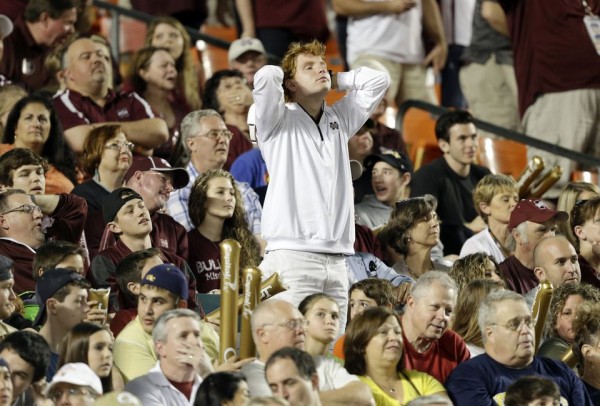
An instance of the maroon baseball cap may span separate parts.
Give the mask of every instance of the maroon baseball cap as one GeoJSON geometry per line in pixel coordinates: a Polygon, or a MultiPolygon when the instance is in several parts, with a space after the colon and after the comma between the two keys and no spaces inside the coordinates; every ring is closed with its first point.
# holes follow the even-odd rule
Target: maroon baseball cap
{"type": "Polygon", "coordinates": [[[165,159],[154,157],[141,157],[137,156],[133,158],[132,164],[125,177],[126,182],[138,171],[144,172],[147,171],[152,171],[164,173],[169,173],[173,175],[173,187],[176,189],[180,189],[186,186],[189,182],[189,176],[187,172],[184,168],[173,168],[165,159]]]}
{"type": "Polygon", "coordinates": [[[563,211],[556,211],[551,209],[541,200],[522,199],[517,204],[511,214],[508,226],[508,230],[511,231],[520,224],[526,221],[529,221],[540,224],[555,218],[558,221],[564,221],[568,219],[568,213],[563,211]]]}

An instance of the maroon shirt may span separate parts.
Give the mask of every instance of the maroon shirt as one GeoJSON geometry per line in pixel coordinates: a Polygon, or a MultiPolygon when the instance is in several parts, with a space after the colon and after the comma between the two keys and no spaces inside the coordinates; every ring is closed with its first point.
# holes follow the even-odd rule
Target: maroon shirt
{"type": "Polygon", "coordinates": [[[127,309],[123,309],[118,311],[113,318],[110,323],[110,329],[114,337],[117,337],[119,333],[123,330],[126,325],[133,320],[134,320],[137,315],[137,308],[129,308],[127,309]]]}
{"type": "Polygon", "coordinates": [[[87,125],[95,123],[129,121],[134,121],[156,117],[155,113],[147,102],[135,92],[119,93],[109,90],[104,107],[99,106],[92,99],[73,90],[67,90],[57,93],[53,98],[53,104],[64,131],[79,125],[87,125]]]}
{"type": "Polygon", "coordinates": [[[219,243],[214,243],[205,237],[195,228],[188,232],[189,253],[188,258],[188,262],[197,281],[198,293],[207,293],[215,289],[220,289],[220,283],[221,271],[219,243]]]}
{"type": "Polygon", "coordinates": [[[326,17],[325,4],[324,0],[254,0],[254,15],[256,28],[279,28],[288,29],[296,35],[325,42],[329,34],[326,17]]]}
{"type": "Polygon", "coordinates": [[[470,353],[463,339],[458,334],[451,330],[446,330],[440,338],[432,343],[428,351],[424,353],[420,353],[414,349],[406,337],[403,328],[404,354],[404,365],[407,370],[416,370],[430,375],[443,384],[446,380],[454,368],[459,364],[470,359],[470,353]]]}
{"type": "Polygon", "coordinates": [[[230,142],[228,156],[226,161],[222,169],[229,171],[232,165],[236,158],[245,152],[251,150],[253,147],[252,142],[248,138],[238,127],[231,125],[227,125],[228,130],[233,133],[233,137],[230,142]]]}
{"type": "MultiPolygon", "coordinates": [[[[69,194],[61,194],[59,197],[59,202],[55,210],[50,216],[52,223],[46,231],[46,236],[47,240],[64,240],[79,245],[84,225],[87,215],[87,206],[86,202],[83,198],[69,194]]],[[[12,241],[4,238],[0,238],[0,254],[12,259],[14,263],[14,278],[15,280],[14,291],[18,294],[28,291],[35,291],[35,281],[33,277],[32,263],[35,253],[34,249],[22,243],[16,241],[12,241]]]]}
{"type": "Polygon", "coordinates": [[[371,229],[366,226],[358,224],[355,224],[355,239],[354,248],[356,252],[370,253],[379,258],[383,257],[382,255],[380,243],[378,239],[371,229]]]}
{"type": "Polygon", "coordinates": [[[393,151],[401,152],[406,155],[407,153],[406,146],[401,134],[398,130],[389,127],[379,122],[376,122],[375,129],[371,133],[373,140],[373,150],[376,153],[385,153],[381,148],[395,150],[393,151]]]}
{"type": "MultiPolygon", "coordinates": [[[[133,252],[120,240],[108,248],[99,252],[92,262],[91,269],[91,280],[94,287],[101,288],[111,287],[109,306],[109,312],[114,312],[120,310],[123,305],[123,299],[120,294],[119,287],[116,281],[116,268],[121,260],[133,252]]],[[[188,279],[189,296],[187,302],[190,309],[195,310],[199,307],[196,298],[196,280],[190,273],[189,267],[184,259],[168,251],[161,250],[166,262],[172,263],[180,269],[185,274],[188,279]]],[[[199,313],[203,316],[201,308],[199,313]]]]}
{"type": "Polygon", "coordinates": [[[38,90],[54,81],[44,67],[44,61],[51,49],[37,44],[28,29],[22,15],[14,21],[14,29],[12,33],[4,39],[4,48],[3,57],[0,63],[0,74],[3,74],[8,79],[17,84],[21,84],[30,91],[38,90]],[[25,66],[29,71],[27,75],[23,73],[25,66]]]}
{"type": "Polygon", "coordinates": [[[583,256],[579,255],[578,260],[580,266],[581,274],[581,283],[587,283],[597,288],[600,288],[600,276],[597,271],[583,256]]]}
{"type": "Polygon", "coordinates": [[[499,270],[509,289],[523,295],[527,294],[531,290],[539,285],[539,281],[535,275],[533,269],[526,268],[513,254],[499,264],[499,270]]]}
{"type": "MultiPolygon", "coordinates": [[[[600,88],[600,57],[597,53],[588,34],[583,21],[585,14],[581,0],[499,0],[506,12],[514,57],[514,64],[519,94],[519,108],[522,116],[526,110],[541,94],[588,88],[600,88]]],[[[595,15],[600,15],[600,1],[587,1],[595,15]]]]}

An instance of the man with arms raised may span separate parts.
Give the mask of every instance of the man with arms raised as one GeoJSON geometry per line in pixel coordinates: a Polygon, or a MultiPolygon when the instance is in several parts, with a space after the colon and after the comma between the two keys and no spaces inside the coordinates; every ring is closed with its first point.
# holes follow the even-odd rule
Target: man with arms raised
{"type": "Polygon", "coordinates": [[[340,307],[341,328],[344,329],[347,310],[348,275],[344,255],[352,255],[355,235],[351,176],[348,147],[348,139],[357,133],[384,96],[390,81],[388,74],[367,68],[360,68],[349,72],[330,75],[325,62],[325,46],[316,41],[306,44],[293,43],[284,56],[281,68],[267,65],[256,72],[253,95],[255,102],[256,131],[261,151],[271,176],[265,201],[263,223],[263,237],[267,242],[266,254],[260,267],[265,279],[277,271],[289,289],[280,294],[280,298],[296,305],[309,294],[323,292],[333,296],[340,307]],[[325,104],[325,97],[332,88],[347,92],[344,98],[330,107],[325,104]]]}
{"type": "Polygon", "coordinates": [[[454,403],[460,405],[491,406],[502,403],[508,386],[520,377],[534,375],[540,375],[553,380],[560,387],[561,404],[570,405],[593,405],[582,382],[564,363],[543,357],[535,357],[534,323],[527,305],[522,296],[511,291],[501,290],[489,294],[479,309],[478,320],[482,335],[485,350],[485,354],[480,355],[460,365],[453,371],[445,385],[454,403]]]}
{"type": "Polygon", "coordinates": [[[428,271],[419,278],[414,286],[405,306],[405,312],[401,320],[403,338],[405,351],[404,358],[404,366],[410,370],[415,370],[429,374],[441,382],[445,382],[451,371],[459,364],[469,359],[470,354],[463,339],[449,328],[450,321],[457,297],[457,288],[455,283],[446,273],[438,271],[428,271]]]}

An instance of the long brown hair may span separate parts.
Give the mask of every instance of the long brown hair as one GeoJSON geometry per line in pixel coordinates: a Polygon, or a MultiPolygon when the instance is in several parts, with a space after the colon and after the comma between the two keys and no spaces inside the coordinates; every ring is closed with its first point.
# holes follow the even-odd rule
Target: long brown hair
{"type": "Polygon", "coordinates": [[[221,235],[222,239],[233,239],[239,242],[242,248],[240,255],[240,270],[247,266],[258,266],[260,248],[254,236],[251,232],[245,217],[245,212],[241,195],[233,177],[230,173],[224,170],[218,169],[208,171],[194,181],[189,200],[189,213],[193,224],[197,227],[203,222],[206,214],[206,208],[208,184],[211,179],[222,177],[230,180],[234,189],[236,202],[232,218],[224,220],[223,230],[221,235]]]}
{"type": "Polygon", "coordinates": [[[145,40],[144,46],[151,46],[153,37],[157,26],[161,24],[166,24],[171,26],[179,31],[183,38],[183,51],[181,56],[175,61],[178,74],[178,88],[183,94],[185,100],[191,110],[196,110],[201,108],[202,104],[200,98],[201,91],[195,67],[190,50],[191,46],[191,40],[189,35],[183,25],[177,20],[171,17],[163,16],[154,19],[148,27],[145,40]]]}

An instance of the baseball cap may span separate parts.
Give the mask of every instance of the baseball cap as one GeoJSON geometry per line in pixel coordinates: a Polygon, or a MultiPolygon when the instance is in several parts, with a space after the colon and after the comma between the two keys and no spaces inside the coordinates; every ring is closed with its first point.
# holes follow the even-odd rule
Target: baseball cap
{"type": "Polygon", "coordinates": [[[0,35],[4,38],[5,38],[10,34],[12,33],[14,27],[12,22],[11,21],[7,16],[0,14],[0,35]]]}
{"type": "Polygon", "coordinates": [[[373,154],[367,157],[364,162],[366,168],[370,171],[376,163],[382,161],[388,164],[397,169],[402,173],[412,173],[413,169],[412,164],[406,155],[403,154],[396,151],[388,151],[381,154],[373,154]]]}
{"type": "Polygon", "coordinates": [[[189,176],[186,170],[183,168],[178,167],[174,168],[164,159],[156,157],[136,157],[133,158],[131,167],[126,174],[125,179],[127,181],[138,171],[144,172],[147,171],[153,171],[163,173],[169,173],[173,175],[173,187],[176,189],[180,189],[186,186],[189,182],[189,176]]]}
{"type": "Polygon", "coordinates": [[[0,255],[0,281],[8,280],[9,279],[14,277],[12,272],[13,266],[13,261],[7,257],[2,255],[0,255]]]}
{"type": "Polygon", "coordinates": [[[228,61],[232,61],[236,59],[245,53],[249,51],[253,51],[257,52],[261,54],[266,54],[266,51],[262,43],[259,39],[255,38],[243,38],[233,41],[231,44],[228,51],[228,61]]]}
{"type": "Polygon", "coordinates": [[[564,221],[568,219],[568,213],[563,211],[556,211],[551,209],[541,200],[522,199],[517,204],[511,214],[508,226],[508,230],[511,231],[520,224],[526,221],[530,221],[536,223],[543,223],[554,218],[558,221],[564,221]]]}
{"type": "Polygon", "coordinates": [[[72,282],[86,280],[82,275],[72,270],[63,268],[55,268],[47,271],[41,276],[38,279],[36,283],[36,293],[40,301],[39,311],[34,321],[33,326],[38,325],[43,319],[46,308],[46,301],[54,295],[59,289],[72,282]]]}
{"type": "Polygon", "coordinates": [[[106,224],[113,221],[121,207],[131,200],[137,199],[144,200],[138,193],[131,189],[125,187],[116,189],[103,199],[102,208],[103,218],[106,224]]]}
{"type": "Polygon", "coordinates": [[[50,393],[55,386],[60,383],[64,383],[84,387],[89,387],[99,395],[103,394],[103,390],[101,380],[91,368],[85,363],[78,362],[76,363],[68,363],[62,366],[56,373],[51,381],[46,393],[50,393]]]}
{"type": "Polygon", "coordinates": [[[155,266],[148,271],[140,283],[142,285],[150,285],[166,289],[184,300],[188,300],[188,282],[182,271],[176,265],[167,263],[168,264],[162,264],[155,266]]]}

